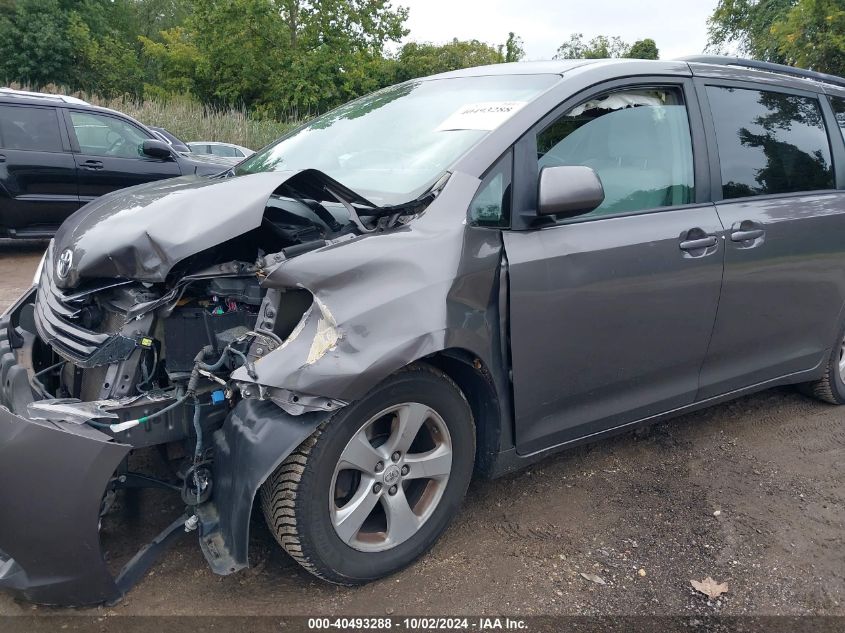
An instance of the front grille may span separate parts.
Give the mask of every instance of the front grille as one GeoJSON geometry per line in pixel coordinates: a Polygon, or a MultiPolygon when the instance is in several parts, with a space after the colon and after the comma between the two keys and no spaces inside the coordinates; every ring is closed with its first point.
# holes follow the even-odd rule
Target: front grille
{"type": "Polygon", "coordinates": [[[89,330],[80,325],[79,320],[82,299],[69,297],[56,286],[53,277],[52,254],[48,252],[36,297],[34,313],[36,327],[41,338],[60,356],[81,367],[91,367],[126,359],[136,347],[136,341],[125,337],[117,333],[102,333],[89,330]]]}

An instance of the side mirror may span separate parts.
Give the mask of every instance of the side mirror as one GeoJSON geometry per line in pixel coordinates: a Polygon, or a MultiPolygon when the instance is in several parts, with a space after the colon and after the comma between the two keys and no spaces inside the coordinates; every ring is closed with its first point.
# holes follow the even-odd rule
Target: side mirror
{"type": "Polygon", "coordinates": [[[554,215],[565,217],[572,217],[590,212],[598,207],[604,201],[604,192],[602,184],[597,174],[592,168],[584,166],[555,166],[542,168],[539,175],[537,214],[541,216],[554,215]]]}
{"type": "Polygon", "coordinates": [[[159,159],[167,159],[172,157],[172,151],[170,146],[166,143],[160,140],[152,139],[143,140],[141,150],[143,154],[149,157],[159,159]]]}

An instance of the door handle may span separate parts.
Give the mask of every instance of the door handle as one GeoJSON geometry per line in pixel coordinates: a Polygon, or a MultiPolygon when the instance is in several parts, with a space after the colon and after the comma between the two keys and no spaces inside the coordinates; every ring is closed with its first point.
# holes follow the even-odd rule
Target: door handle
{"type": "Polygon", "coordinates": [[[716,245],[718,239],[714,236],[710,235],[710,236],[682,241],[679,245],[681,250],[689,251],[694,250],[708,248],[716,245]]]}
{"type": "Polygon", "coordinates": [[[6,161],[6,156],[2,154],[0,154],[0,163],[5,163],[6,161]]]}
{"type": "Polygon", "coordinates": [[[731,233],[730,237],[732,242],[742,242],[757,239],[764,235],[764,229],[752,229],[750,230],[738,230],[731,233]]]}
{"type": "Polygon", "coordinates": [[[79,166],[83,169],[92,170],[99,170],[103,169],[103,162],[98,160],[86,160],[79,166]]]}

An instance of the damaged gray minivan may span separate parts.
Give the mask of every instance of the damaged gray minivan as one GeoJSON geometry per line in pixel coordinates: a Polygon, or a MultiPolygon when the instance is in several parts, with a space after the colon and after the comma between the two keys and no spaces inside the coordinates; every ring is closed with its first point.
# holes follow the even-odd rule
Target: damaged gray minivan
{"type": "Polygon", "coordinates": [[[67,220],[51,242],[32,285],[0,321],[0,587],[38,603],[75,605],[118,601],[178,534],[194,533],[213,571],[227,575],[248,566],[248,530],[255,503],[281,547],[310,572],[333,583],[356,584],[389,575],[424,554],[455,516],[473,474],[496,477],[559,449],[777,384],[797,384],[828,402],[845,403],[845,141],[845,80],[747,60],[709,58],[678,61],[585,60],[501,65],[454,72],[392,86],[318,117],[218,177],[185,177],[126,189],[92,201],[67,220]],[[99,545],[104,519],[128,488],[167,490],[185,511],[113,575],[99,545]],[[138,467],[151,451],[172,468],[166,477],[138,467]]]}

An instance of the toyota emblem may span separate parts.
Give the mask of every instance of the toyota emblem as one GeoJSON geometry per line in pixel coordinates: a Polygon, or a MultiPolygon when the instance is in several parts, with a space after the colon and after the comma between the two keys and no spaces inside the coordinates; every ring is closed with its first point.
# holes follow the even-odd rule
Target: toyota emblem
{"type": "Polygon", "coordinates": [[[71,249],[66,249],[61,254],[58,259],[56,266],[56,270],[57,276],[61,279],[65,279],[70,271],[73,260],[73,253],[71,249]]]}

